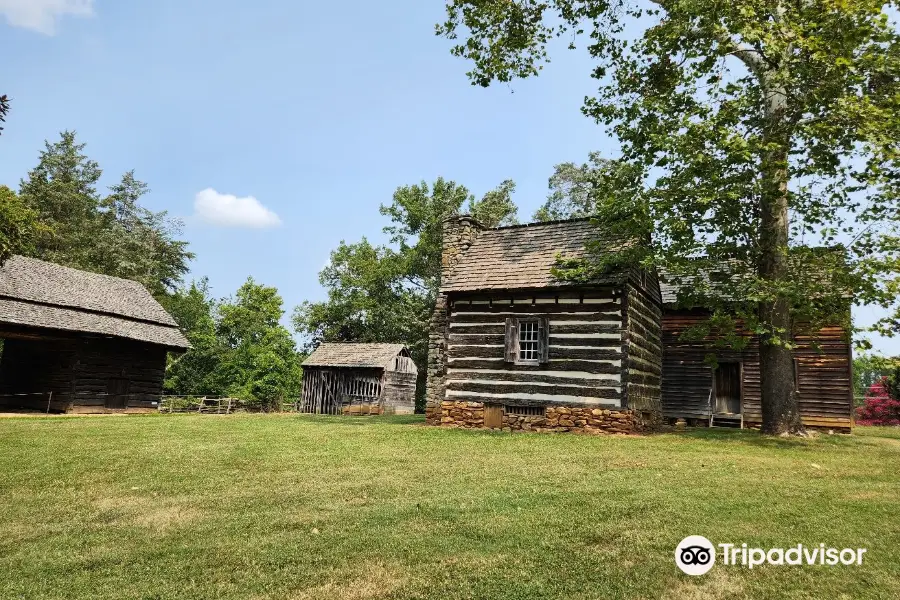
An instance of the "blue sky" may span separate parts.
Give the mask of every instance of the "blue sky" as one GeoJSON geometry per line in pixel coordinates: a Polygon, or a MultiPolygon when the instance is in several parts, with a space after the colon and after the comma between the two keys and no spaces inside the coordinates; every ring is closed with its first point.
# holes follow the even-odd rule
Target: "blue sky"
{"type": "MultiPolygon", "coordinates": [[[[443,176],[464,184],[479,196],[508,177],[517,183],[516,200],[524,221],[544,199],[554,163],[584,160],[591,149],[615,154],[615,142],[579,111],[584,96],[593,92],[589,62],[583,52],[557,53],[551,66],[537,79],[484,89],[470,86],[465,76],[468,64],[449,55],[450,42],[434,36],[434,24],[444,17],[442,0],[414,0],[321,2],[210,0],[1,0],[0,7],[0,55],[9,58],[0,65],[0,93],[9,94],[13,106],[0,142],[0,182],[14,187],[35,162],[45,139],[54,139],[62,129],[74,129],[104,170],[106,186],[131,169],[152,187],[145,204],[186,220],[184,235],[197,255],[192,275],[209,277],[215,296],[229,295],[249,276],[279,288],[288,311],[304,300],[324,297],[316,276],[340,240],[383,239],[378,204],[389,202],[395,187],[443,176]]],[[[885,351],[900,352],[900,341],[883,343],[885,351]]],[[[867,321],[869,310],[856,315],[867,321]]]]}

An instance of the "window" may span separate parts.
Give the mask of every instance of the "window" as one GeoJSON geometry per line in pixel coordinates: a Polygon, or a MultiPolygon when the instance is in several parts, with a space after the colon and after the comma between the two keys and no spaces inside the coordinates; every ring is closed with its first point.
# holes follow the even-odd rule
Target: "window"
{"type": "Polygon", "coordinates": [[[518,360],[524,362],[539,361],[539,348],[538,325],[538,321],[519,321],[518,332],[518,360]]]}
{"type": "Polygon", "coordinates": [[[549,324],[547,318],[526,318],[522,319],[508,318],[506,322],[505,350],[506,354],[506,362],[527,365],[536,365],[549,362],[549,324]]]}

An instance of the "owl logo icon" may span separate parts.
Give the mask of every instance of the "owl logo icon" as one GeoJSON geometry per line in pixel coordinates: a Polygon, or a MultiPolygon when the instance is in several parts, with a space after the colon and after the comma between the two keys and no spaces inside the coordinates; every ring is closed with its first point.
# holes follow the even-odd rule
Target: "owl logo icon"
{"type": "Polygon", "coordinates": [[[702,575],[708,572],[715,563],[715,552],[714,545],[706,537],[695,535],[684,538],[678,545],[675,551],[675,561],[680,570],[688,575],[697,576],[702,575]]]}

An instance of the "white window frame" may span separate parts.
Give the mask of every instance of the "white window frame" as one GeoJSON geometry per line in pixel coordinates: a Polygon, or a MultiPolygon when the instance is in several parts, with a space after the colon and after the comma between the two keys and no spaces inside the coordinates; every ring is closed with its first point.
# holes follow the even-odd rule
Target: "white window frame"
{"type": "Polygon", "coordinates": [[[528,365],[539,365],[541,356],[541,345],[542,341],[539,334],[540,326],[539,319],[523,318],[516,320],[515,357],[515,364],[528,365]],[[534,344],[534,358],[523,358],[521,345],[524,340],[522,338],[522,324],[533,325],[533,339],[527,341],[534,344]]]}

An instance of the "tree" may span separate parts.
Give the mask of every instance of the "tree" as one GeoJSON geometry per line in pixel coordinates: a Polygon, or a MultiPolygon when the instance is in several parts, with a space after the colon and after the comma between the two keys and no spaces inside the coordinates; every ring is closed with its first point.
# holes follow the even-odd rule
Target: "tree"
{"type": "Polygon", "coordinates": [[[877,382],[888,375],[895,366],[900,366],[900,357],[889,358],[882,355],[864,352],[854,356],[852,368],[854,396],[859,397],[863,396],[870,387],[877,382]]]}
{"type": "Polygon", "coordinates": [[[809,1],[755,0],[741,2],[657,0],[642,5],[623,0],[449,0],[447,20],[436,32],[455,40],[461,30],[468,36],[452,52],[472,61],[471,81],[479,85],[537,75],[554,39],[571,35],[570,49],[586,38],[600,90],[584,103],[583,113],[606,125],[619,141],[624,161],[641,169],[642,190],[625,210],[616,207],[615,214],[631,214],[635,236],[653,232],[642,256],[631,254],[645,265],[662,267],[695,297],[701,296],[717,315],[740,319],[759,336],[764,433],[802,432],[792,368],[792,334],[797,326],[813,326],[846,311],[848,292],[859,303],[877,304],[892,311],[876,328],[889,335],[899,330],[900,255],[897,141],[900,127],[900,42],[888,14],[898,3],[851,0],[832,5],[809,1]],[[831,254],[813,250],[813,245],[835,248],[831,254]],[[705,272],[710,285],[697,285],[705,272]]]}
{"type": "MultiPolygon", "coordinates": [[[[516,185],[511,181],[505,181],[478,200],[466,187],[439,177],[432,185],[425,183],[400,187],[394,192],[391,205],[381,205],[380,212],[392,220],[383,230],[390,236],[393,247],[373,245],[365,239],[355,245],[343,242],[332,252],[330,262],[320,274],[320,282],[327,291],[328,299],[322,302],[305,302],[296,308],[293,317],[294,329],[307,340],[306,348],[311,349],[323,341],[390,342],[406,344],[418,366],[427,364],[428,329],[440,279],[443,220],[464,209],[488,226],[514,223],[517,209],[511,197],[516,185]]],[[[420,367],[417,397],[420,405],[423,401],[426,370],[420,367]]]]}
{"type": "Polygon", "coordinates": [[[591,152],[589,156],[588,162],[580,165],[570,162],[558,164],[554,168],[554,173],[549,180],[550,193],[546,201],[535,213],[533,217],[534,221],[548,221],[595,216],[600,202],[627,203],[640,192],[639,185],[639,169],[625,162],[603,158],[599,152],[591,152]]]}
{"type": "Polygon", "coordinates": [[[28,208],[17,194],[7,186],[0,186],[0,267],[12,254],[27,254],[32,250],[35,239],[42,233],[44,229],[37,219],[37,214],[28,208]]]}
{"type": "Polygon", "coordinates": [[[41,152],[38,166],[31,170],[20,186],[20,195],[26,205],[36,212],[40,221],[49,227],[49,231],[36,242],[33,257],[78,268],[90,269],[95,255],[94,242],[98,237],[99,221],[97,217],[100,201],[97,185],[102,173],[97,163],[89,159],[83,152],[85,145],[76,143],[75,132],[62,132],[60,141],[53,143],[45,142],[45,149],[41,152]]]}
{"type": "MultiPolygon", "coordinates": [[[[4,123],[7,115],[10,109],[9,101],[7,95],[0,95],[0,123],[4,123]]],[[[0,132],[3,132],[3,127],[0,127],[0,132]]]]}
{"type": "Polygon", "coordinates": [[[169,358],[164,389],[169,393],[183,395],[230,395],[247,400],[267,410],[278,408],[283,400],[299,395],[301,375],[300,364],[301,357],[289,332],[279,321],[283,315],[282,300],[275,288],[259,284],[249,277],[233,297],[218,301],[211,298],[207,280],[202,279],[176,291],[164,299],[163,304],[176,320],[191,344],[191,349],[179,356],[169,358]]]}
{"type": "Polygon", "coordinates": [[[188,340],[191,346],[185,353],[178,355],[169,355],[164,386],[167,393],[179,395],[224,395],[230,383],[223,378],[221,366],[228,348],[217,338],[215,316],[216,302],[211,298],[207,279],[204,278],[165,296],[162,300],[163,305],[176,321],[188,340]]]}
{"type": "Polygon", "coordinates": [[[164,212],[153,212],[140,205],[140,200],[148,191],[148,186],[134,177],[134,171],[126,173],[118,184],[112,186],[108,195],[104,197],[96,190],[102,172],[99,165],[84,154],[85,144],[77,144],[75,132],[65,131],[57,143],[46,142],[38,164],[21,183],[21,197],[24,203],[37,213],[39,221],[47,227],[36,241],[30,254],[38,258],[77,268],[135,280],[143,284],[158,298],[175,289],[182,279],[193,256],[187,249],[187,242],[176,239],[181,233],[181,222],[171,218],[164,212]]]}
{"type": "Polygon", "coordinates": [[[175,288],[188,270],[188,262],[195,256],[187,250],[188,242],[176,239],[181,233],[182,222],[169,217],[165,211],[153,212],[140,205],[139,201],[149,190],[148,185],[135,178],[133,170],[125,174],[120,183],[110,187],[110,194],[100,202],[103,243],[96,244],[97,253],[94,262],[105,273],[141,282],[158,297],[175,288]]]}
{"type": "Polygon", "coordinates": [[[234,298],[223,300],[217,307],[216,335],[226,349],[220,368],[223,380],[228,382],[227,393],[252,400],[264,408],[271,409],[277,408],[284,399],[299,395],[301,378],[300,359],[290,332],[279,322],[283,314],[283,301],[276,288],[257,284],[251,277],[238,289],[234,298]]]}
{"type": "Polygon", "coordinates": [[[516,222],[517,208],[511,198],[515,188],[514,182],[507,180],[478,200],[466,187],[439,177],[430,187],[424,180],[420,184],[400,187],[394,192],[391,205],[381,205],[380,210],[382,215],[390,217],[392,224],[385,227],[383,231],[391,236],[391,242],[398,246],[398,252],[405,263],[403,276],[408,283],[435,293],[440,275],[443,222],[449,216],[460,213],[465,205],[466,211],[488,227],[512,224],[516,222]]]}

